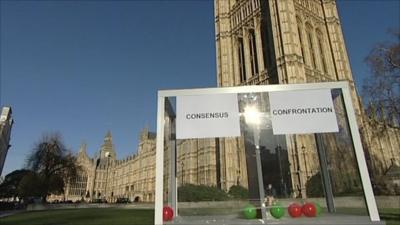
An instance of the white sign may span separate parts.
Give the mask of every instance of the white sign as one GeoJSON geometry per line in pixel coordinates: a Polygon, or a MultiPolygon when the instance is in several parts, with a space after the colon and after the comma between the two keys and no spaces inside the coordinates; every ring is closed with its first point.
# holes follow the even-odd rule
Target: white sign
{"type": "Polygon", "coordinates": [[[221,94],[215,95],[176,96],[177,117],[176,120],[176,139],[202,138],[219,137],[227,137],[240,136],[240,127],[239,112],[237,94],[221,94]]]}
{"type": "Polygon", "coordinates": [[[338,126],[330,89],[319,90],[286,91],[278,92],[269,92],[270,109],[273,131],[274,134],[292,134],[315,133],[338,132],[338,126]]]}

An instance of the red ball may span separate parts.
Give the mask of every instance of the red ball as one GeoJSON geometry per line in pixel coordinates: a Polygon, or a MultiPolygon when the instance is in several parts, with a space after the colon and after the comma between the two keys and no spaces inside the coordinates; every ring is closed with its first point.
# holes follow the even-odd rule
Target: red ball
{"type": "Polygon", "coordinates": [[[289,215],[294,218],[300,217],[302,213],[302,206],[296,203],[291,203],[293,204],[289,205],[288,210],[289,215]]]}
{"type": "Polygon", "coordinates": [[[173,218],[173,209],[171,207],[167,206],[163,207],[163,221],[171,221],[173,218]]]}
{"type": "Polygon", "coordinates": [[[310,203],[307,203],[303,205],[302,210],[303,214],[307,217],[316,217],[317,213],[317,210],[314,204],[310,203]]]}

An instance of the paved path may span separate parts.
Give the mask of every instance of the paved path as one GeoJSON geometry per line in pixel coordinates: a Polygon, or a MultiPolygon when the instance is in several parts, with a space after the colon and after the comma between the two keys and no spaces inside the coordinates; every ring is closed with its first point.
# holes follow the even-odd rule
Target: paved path
{"type": "Polygon", "coordinates": [[[176,217],[173,222],[167,223],[165,224],[184,225],[202,225],[206,224],[211,225],[261,225],[265,224],[278,225],[385,225],[384,221],[375,222],[371,222],[368,216],[343,215],[337,214],[335,215],[325,214],[318,217],[309,218],[305,217],[297,218],[284,217],[281,219],[272,219],[274,218],[267,219],[266,224],[264,221],[255,219],[251,220],[242,219],[232,215],[232,216],[227,215],[225,216],[198,216],[176,217]]]}

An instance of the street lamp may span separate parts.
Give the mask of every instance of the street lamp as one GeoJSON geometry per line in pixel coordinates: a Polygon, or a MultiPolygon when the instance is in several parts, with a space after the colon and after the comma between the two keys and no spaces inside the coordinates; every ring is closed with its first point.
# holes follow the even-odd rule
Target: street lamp
{"type": "Polygon", "coordinates": [[[184,184],[184,163],[182,158],[181,165],[181,186],[185,185],[184,184]]]}
{"type": "Polygon", "coordinates": [[[306,149],[304,145],[302,145],[302,148],[301,146],[304,162],[305,170],[305,174],[308,180],[309,175],[308,177],[308,174],[307,162],[306,155],[306,149]]]}
{"type": "Polygon", "coordinates": [[[248,125],[252,126],[254,139],[256,158],[257,170],[259,189],[260,201],[262,218],[265,222],[266,218],[266,212],[264,199],[265,199],[264,187],[263,182],[262,169],[260,151],[260,130],[261,118],[261,114],[257,107],[257,105],[253,104],[254,105],[250,104],[244,108],[244,114],[245,120],[248,125]]]}
{"type": "Polygon", "coordinates": [[[280,186],[281,192],[282,194],[283,192],[286,197],[286,185],[284,184],[283,173],[281,158],[281,153],[282,147],[278,144],[276,148],[275,148],[278,160],[279,172],[280,178],[280,182],[281,188],[280,186]]]}

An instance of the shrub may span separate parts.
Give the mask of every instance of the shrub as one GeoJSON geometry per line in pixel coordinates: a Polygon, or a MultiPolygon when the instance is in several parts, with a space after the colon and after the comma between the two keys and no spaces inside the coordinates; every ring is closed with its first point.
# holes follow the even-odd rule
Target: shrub
{"type": "Polygon", "coordinates": [[[218,189],[217,187],[201,185],[185,184],[185,185],[178,188],[178,201],[183,202],[189,202],[210,201],[221,201],[229,199],[227,193],[222,190],[218,189]]]}
{"type": "Polygon", "coordinates": [[[318,172],[308,180],[306,184],[306,188],[307,196],[310,197],[323,197],[324,195],[322,183],[321,176],[320,172],[318,172]]]}
{"type": "Polygon", "coordinates": [[[231,198],[236,199],[248,199],[249,194],[247,189],[239,185],[234,185],[233,187],[232,185],[228,193],[231,198]]]}

